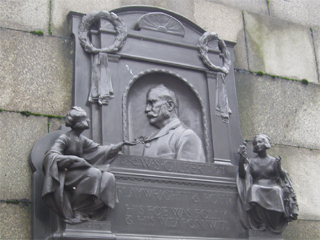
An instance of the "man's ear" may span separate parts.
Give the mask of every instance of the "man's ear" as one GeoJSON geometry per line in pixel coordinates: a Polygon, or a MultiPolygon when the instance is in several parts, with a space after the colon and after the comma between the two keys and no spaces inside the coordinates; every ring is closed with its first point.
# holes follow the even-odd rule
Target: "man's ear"
{"type": "Polygon", "coordinates": [[[167,101],[168,105],[168,111],[171,112],[174,108],[175,106],[173,101],[171,100],[169,100],[167,101]]]}

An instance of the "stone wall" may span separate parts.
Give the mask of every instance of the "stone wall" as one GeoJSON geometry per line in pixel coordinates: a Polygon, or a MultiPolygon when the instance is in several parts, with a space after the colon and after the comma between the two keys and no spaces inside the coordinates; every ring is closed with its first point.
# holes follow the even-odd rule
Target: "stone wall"
{"type": "Polygon", "coordinates": [[[314,0],[148,0],[0,0],[0,127],[2,134],[0,145],[0,239],[30,239],[30,205],[31,193],[30,189],[31,171],[28,165],[28,157],[33,144],[43,135],[58,128],[71,105],[73,62],[73,43],[68,26],[67,15],[69,11],[89,13],[95,10],[110,10],[127,5],[149,5],[167,9],[178,13],[188,18],[206,30],[217,32],[221,38],[237,42],[235,53],[235,69],[242,136],[245,140],[251,139],[256,133],[263,132],[269,135],[273,141],[272,155],[281,155],[284,167],[289,171],[296,191],[300,208],[299,220],[290,224],[284,233],[284,239],[320,239],[320,188],[318,187],[320,166],[317,162],[320,154],[320,128],[316,128],[319,121],[320,95],[319,75],[320,47],[320,1],[314,0]]]}

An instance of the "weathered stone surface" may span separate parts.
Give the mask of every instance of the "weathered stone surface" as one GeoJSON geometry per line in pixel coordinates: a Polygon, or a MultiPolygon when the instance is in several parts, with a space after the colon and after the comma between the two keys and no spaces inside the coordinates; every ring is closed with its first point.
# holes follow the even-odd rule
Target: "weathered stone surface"
{"type": "Polygon", "coordinates": [[[320,239],[320,221],[307,221],[300,220],[289,223],[288,227],[284,230],[283,235],[284,240],[313,240],[320,239]]]}
{"type": "Polygon", "coordinates": [[[49,119],[49,132],[55,131],[60,129],[62,125],[65,125],[65,121],[64,119],[50,118],[49,119]]]}
{"type": "Polygon", "coordinates": [[[308,26],[319,26],[320,18],[319,11],[320,13],[320,2],[317,0],[289,0],[291,1],[285,0],[280,1],[278,0],[269,0],[270,15],[273,17],[283,19],[287,21],[293,22],[308,26]]]}
{"type": "Polygon", "coordinates": [[[314,42],[316,58],[318,70],[318,81],[320,81],[320,29],[318,28],[313,28],[312,30],[314,42]]]}
{"type": "Polygon", "coordinates": [[[203,27],[206,31],[213,32],[217,33],[221,39],[237,42],[235,49],[235,64],[236,68],[244,69],[248,69],[247,59],[245,45],[243,23],[242,13],[241,10],[228,7],[222,5],[204,1],[196,0],[194,4],[194,15],[195,21],[199,26],[203,27]]]}
{"type": "Polygon", "coordinates": [[[284,169],[288,172],[293,183],[294,189],[296,193],[299,207],[299,219],[306,220],[319,220],[320,212],[320,200],[319,202],[320,191],[319,184],[320,180],[319,171],[320,171],[319,158],[320,151],[294,147],[284,146],[279,145],[277,146],[273,146],[268,152],[271,156],[275,156],[279,155],[282,159],[282,165],[284,169]]]}
{"type": "Polygon", "coordinates": [[[318,125],[319,118],[320,98],[319,92],[320,86],[315,84],[304,85],[300,82],[294,82],[281,79],[274,79],[267,76],[259,77],[249,73],[241,72],[236,72],[235,78],[236,78],[238,101],[240,116],[240,120],[242,135],[245,139],[252,139],[255,134],[262,132],[267,134],[277,143],[320,149],[320,145],[318,139],[320,139],[320,129],[318,125]]]}
{"type": "Polygon", "coordinates": [[[300,79],[306,78],[311,82],[318,82],[314,53],[314,49],[310,31],[309,28],[272,18],[250,14],[246,12],[244,15],[245,17],[245,25],[249,59],[249,69],[255,71],[262,71],[271,74],[300,79]]]}
{"type": "Polygon", "coordinates": [[[243,27],[242,14],[241,10],[224,6],[224,5],[217,4],[209,2],[204,2],[199,0],[195,0],[194,5],[194,10],[195,8],[194,14],[195,22],[207,31],[214,32],[218,33],[219,37],[223,39],[236,42],[239,32],[243,31],[243,27]]]}
{"type": "Polygon", "coordinates": [[[8,110],[25,111],[35,112],[44,114],[65,115],[71,104],[71,99],[73,72],[73,47],[68,40],[43,36],[41,37],[26,33],[8,30],[0,29],[0,77],[1,81],[0,90],[0,108],[8,110]]]}
{"type": "Polygon", "coordinates": [[[19,205],[15,204],[0,203],[0,239],[4,239],[6,240],[10,239],[14,240],[21,239],[19,240],[31,239],[31,210],[30,206],[24,206],[20,204],[19,205]]]}
{"type": "Polygon", "coordinates": [[[31,181],[31,169],[28,162],[30,152],[35,142],[41,137],[47,133],[47,117],[41,117],[31,116],[27,117],[18,113],[0,112],[0,128],[2,132],[0,142],[0,167],[1,171],[0,180],[0,195],[2,200],[7,199],[21,199],[23,198],[30,199],[31,181]]]}
{"type": "Polygon", "coordinates": [[[69,1],[61,0],[53,0],[52,3],[52,29],[53,35],[58,36],[68,36],[72,33],[68,29],[68,23],[67,16],[70,11],[74,11],[84,13],[86,14],[95,11],[107,10],[108,11],[112,9],[120,6],[119,0],[110,0],[106,1],[96,0],[84,0],[80,1],[76,0],[67,0],[69,1]]]}
{"type": "Polygon", "coordinates": [[[204,1],[217,3],[236,8],[240,10],[244,10],[250,12],[259,14],[264,15],[268,15],[268,11],[267,2],[266,0],[240,0],[242,1],[236,0],[206,0],[204,1]]]}
{"type": "Polygon", "coordinates": [[[167,9],[171,11],[175,12],[191,20],[194,20],[193,11],[193,4],[194,0],[161,0],[163,1],[155,0],[121,0],[121,6],[130,5],[145,5],[157,7],[167,9]]]}
{"type": "Polygon", "coordinates": [[[161,1],[155,0],[108,0],[107,2],[98,0],[85,0],[81,1],[73,0],[68,1],[60,0],[52,1],[52,30],[54,35],[59,36],[66,36],[70,34],[68,30],[68,25],[67,16],[70,11],[75,11],[87,14],[92,12],[97,11],[105,10],[110,11],[116,8],[129,5],[145,5],[163,8],[169,9],[182,15],[192,20],[193,18],[193,0],[185,0],[181,1],[171,0],[165,0],[161,1]]]}
{"type": "Polygon", "coordinates": [[[50,0],[25,0],[21,1],[13,0],[0,0],[0,26],[4,28],[8,28],[26,31],[37,31],[41,30],[45,33],[48,33],[49,21],[49,6],[50,0]]]}

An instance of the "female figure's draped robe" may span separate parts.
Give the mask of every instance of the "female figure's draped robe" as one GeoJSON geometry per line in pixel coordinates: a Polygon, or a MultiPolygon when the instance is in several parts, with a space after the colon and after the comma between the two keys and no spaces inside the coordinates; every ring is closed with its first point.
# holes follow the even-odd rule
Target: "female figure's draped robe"
{"type": "Polygon", "coordinates": [[[257,230],[269,230],[276,233],[279,233],[283,231],[287,224],[287,220],[285,217],[285,211],[283,190],[279,183],[280,174],[279,171],[279,164],[275,158],[271,157],[267,159],[262,160],[259,158],[248,159],[248,163],[245,167],[245,173],[246,171],[245,179],[243,179],[238,176],[237,181],[237,185],[240,198],[240,204],[239,208],[240,212],[240,218],[243,225],[247,228],[251,228],[257,230]]]}
{"type": "Polygon", "coordinates": [[[118,152],[113,151],[112,146],[102,146],[81,135],[79,137],[79,141],[75,141],[70,139],[67,134],[63,134],[57,139],[52,147],[47,153],[43,162],[43,168],[45,175],[42,197],[47,205],[67,222],[72,224],[82,222],[89,219],[100,220],[106,216],[106,209],[113,208],[118,201],[115,178],[113,174],[107,171],[107,160],[114,156],[118,152]],[[68,156],[76,156],[84,159],[87,161],[79,162],[76,161],[70,164],[67,168],[63,167],[69,159],[68,156]]]}

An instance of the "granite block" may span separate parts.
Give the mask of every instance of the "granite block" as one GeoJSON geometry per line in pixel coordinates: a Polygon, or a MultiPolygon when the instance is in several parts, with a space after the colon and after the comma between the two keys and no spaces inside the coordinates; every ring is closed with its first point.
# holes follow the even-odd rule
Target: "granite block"
{"type": "Polygon", "coordinates": [[[317,83],[318,79],[314,52],[313,41],[311,35],[310,29],[301,25],[294,24],[270,17],[252,14],[245,12],[244,14],[249,63],[249,69],[255,71],[262,71],[270,74],[297,79],[308,79],[308,81],[317,83]]]}
{"type": "Polygon", "coordinates": [[[221,39],[236,42],[235,51],[235,67],[241,69],[248,69],[246,49],[245,48],[244,30],[243,23],[243,19],[241,10],[210,2],[198,0],[195,0],[194,5],[194,14],[195,22],[209,32],[216,32],[221,39]]]}
{"type": "Polygon", "coordinates": [[[20,30],[27,31],[41,31],[47,34],[48,32],[50,13],[50,0],[25,0],[21,1],[13,0],[0,0],[0,27],[20,30]]]}
{"type": "Polygon", "coordinates": [[[298,81],[292,81],[266,76],[259,76],[246,72],[235,72],[240,120],[242,135],[245,139],[252,139],[254,135],[261,132],[270,136],[275,143],[304,147],[311,148],[320,149],[320,144],[318,140],[320,137],[319,119],[320,97],[319,93],[320,89],[319,85],[310,83],[306,85],[298,81]]]}
{"type": "Polygon", "coordinates": [[[71,40],[45,36],[37,36],[27,33],[9,30],[0,29],[0,77],[1,81],[0,90],[0,108],[6,110],[27,111],[44,114],[60,115],[64,116],[71,106],[71,99],[73,75],[73,48],[71,40]]]}
{"type": "Polygon", "coordinates": [[[121,6],[132,5],[145,5],[162,8],[168,10],[172,11],[181,15],[191,20],[194,20],[193,11],[193,5],[194,0],[161,0],[163,1],[155,0],[122,0],[120,1],[119,1],[121,6]]]}
{"type": "Polygon", "coordinates": [[[60,130],[61,128],[61,126],[65,125],[65,120],[63,119],[53,118],[49,118],[49,132],[56,131],[56,130],[60,130]]]}
{"type": "Polygon", "coordinates": [[[31,183],[31,169],[28,161],[31,150],[36,141],[47,133],[47,117],[42,117],[32,116],[26,117],[19,113],[4,112],[0,112],[0,128],[2,132],[0,142],[0,192],[1,200],[12,199],[21,199],[23,198],[30,199],[31,183]]]}
{"type": "Polygon", "coordinates": [[[320,181],[320,177],[318,173],[320,170],[319,158],[320,154],[320,150],[313,150],[301,148],[279,145],[273,147],[267,152],[272,156],[281,156],[282,167],[288,172],[292,181],[294,189],[295,190],[299,207],[299,220],[320,220],[320,200],[319,202],[320,190],[318,184],[320,181]]]}
{"type": "Polygon", "coordinates": [[[97,0],[92,1],[90,0],[77,1],[75,0],[68,1],[60,0],[56,0],[52,2],[52,30],[54,35],[59,36],[68,36],[70,33],[68,29],[68,25],[67,16],[70,11],[74,11],[79,12],[86,14],[102,10],[111,11],[116,8],[132,5],[139,5],[146,6],[146,5],[155,7],[164,8],[177,13],[189,19],[193,20],[193,0],[161,0],[163,1],[156,0],[113,0],[105,2],[97,0]]]}
{"type": "Polygon", "coordinates": [[[31,205],[12,204],[4,203],[0,202],[0,239],[7,240],[11,239],[14,240],[24,240],[31,239],[31,205]]]}
{"type": "Polygon", "coordinates": [[[284,240],[313,240],[320,239],[320,221],[307,221],[299,220],[291,223],[290,222],[288,226],[284,231],[282,235],[283,235],[284,240]]]}
{"type": "Polygon", "coordinates": [[[307,26],[319,26],[320,18],[320,2],[317,0],[289,0],[291,1],[285,0],[280,1],[278,0],[269,0],[270,15],[275,18],[277,18],[292,22],[301,24],[307,26]]]}
{"type": "Polygon", "coordinates": [[[315,51],[315,58],[317,63],[318,77],[318,84],[320,80],[320,30],[317,26],[316,28],[312,28],[312,32],[313,36],[315,51]]]}
{"type": "Polygon", "coordinates": [[[61,0],[53,0],[52,3],[52,9],[51,13],[52,17],[52,31],[54,36],[70,36],[71,32],[69,29],[69,24],[67,16],[70,11],[74,11],[86,14],[91,13],[95,11],[100,11],[104,10],[109,11],[120,6],[120,0],[110,0],[106,1],[96,0],[84,0],[80,1],[76,0],[67,0],[69,1],[61,0]]]}
{"type": "Polygon", "coordinates": [[[222,4],[226,6],[227,6],[239,9],[240,10],[244,10],[250,12],[259,14],[264,15],[268,15],[268,8],[267,1],[265,0],[240,0],[242,1],[236,0],[205,0],[206,2],[210,2],[222,4]]]}

